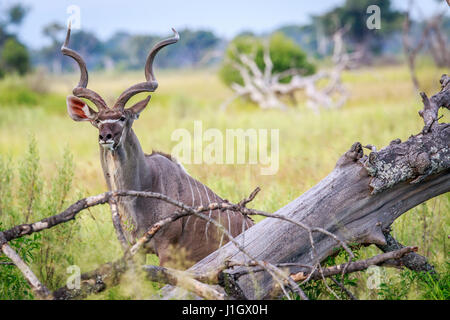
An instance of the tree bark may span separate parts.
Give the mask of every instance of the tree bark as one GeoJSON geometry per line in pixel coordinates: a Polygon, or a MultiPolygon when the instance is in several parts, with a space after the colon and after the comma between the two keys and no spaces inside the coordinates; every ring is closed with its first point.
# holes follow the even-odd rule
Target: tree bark
{"type": "MultiPolygon", "coordinates": [[[[297,222],[313,227],[319,227],[335,234],[347,243],[389,246],[384,234],[395,220],[408,210],[429,199],[450,191],[450,124],[437,122],[437,112],[440,107],[450,108],[450,78],[444,74],[441,79],[442,88],[440,92],[429,99],[422,93],[424,108],[419,114],[424,118],[425,126],[421,133],[411,137],[403,143],[398,139],[380,151],[373,151],[366,157],[360,143],[355,143],[338,161],[334,170],[314,187],[284,207],[278,210],[276,214],[285,216],[297,222]]],[[[298,263],[311,266],[331,255],[340,246],[336,240],[322,233],[315,232],[313,236],[315,253],[313,254],[308,232],[292,223],[276,219],[266,218],[235,239],[241,243],[246,239],[242,247],[256,259],[274,264],[283,263],[298,263]]],[[[232,275],[246,267],[225,270],[223,283],[228,294],[240,298],[253,299],[270,298],[274,288],[274,281],[266,271],[241,276],[236,280],[232,275]]],[[[231,241],[193,266],[189,271],[202,274],[221,267],[228,260],[245,264],[249,260],[233,243],[231,241]]],[[[167,298],[176,297],[174,288],[166,287],[163,292],[167,298]]],[[[295,273],[297,268],[293,267],[290,272],[295,273]]]]}
{"type": "MultiPolygon", "coordinates": [[[[432,274],[436,274],[434,266],[430,265],[425,257],[413,252],[407,254],[396,260],[387,261],[386,264],[387,265],[399,267],[404,266],[411,270],[419,272],[429,272],[432,274]]],[[[390,252],[400,250],[405,247],[394,238],[392,236],[387,229],[385,232],[383,232],[386,239],[386,245],[376,245],[384,252],[390,252]]]]}

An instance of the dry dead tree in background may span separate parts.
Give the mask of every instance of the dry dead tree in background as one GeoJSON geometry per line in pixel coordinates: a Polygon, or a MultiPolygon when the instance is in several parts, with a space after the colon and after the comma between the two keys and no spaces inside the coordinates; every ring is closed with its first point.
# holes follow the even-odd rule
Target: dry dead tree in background
{"type": "MultiPolygon", "coordinates": [[[[120,191],[108,192],[79,200],[61,213],[30,224],[22,224],[0,232],[0,245],[3,252],[20,269],[38,297],[46,299],[79,299],[119,283],[121,275],[128,270],[143,271],[149,280],[170,284],[162,290],[163,298],[186,297],[186,291],[205,299],[256,299],[279,296],[281,292],[289,299],[291,293],[296,293],[303,299],[308,299],[301,287],[306,281],[323,279],[326,287],[337,297],[324,280],[329,277],[353,300],[354,295],[332,276],[364,270],[372,265],[404,266],[417,271],[434,271],[425,258],[415,253],[417,247],[403,247],[390,234],[390,226],[399,216],[413,207],[435,196],[450,191],[450,124],[438,122],[438,112],[441,107],[450,109],[450,77],[443,75],[441,79],[441,91],[430,98],[421,92],[424,108],[419,113],[425,124],[421,133],[411,137],[403,143],[398,139],[379,151],[370,145],[371,153],[365,156],[360,143],[356,143],[339,160],[334,170],[314,187],[289,204],[273,214],[247,208],[247,204],[255,198],[259,187],[247,198],[236,204],[226,202],[193,208],[159,193],[131,191],[120,191]],[[174,205],[179,209],[173,215],[155,224],[132,246],[123,243],[124,255],[118,260],[101,266],[95,270],[81,275],[81,287],[77,289],[61,288],[51,293],[39,280],[25,263],[7,243],[11,240],[45,230],[74,219],[80,211],[96,205],[109,203],[115,220],[114,202],[117,197],[153,197],[174,205]],[[228,243],[185,271],[155,266],[138,266],[133,258],[139,251],[162,227],[186,215],[194,215],[216,225],[229,239],[228,243]],[[269,217],[235,238],[220,224],[203,213],[213,209],[233,210],[245,215],[261,215],[269,217]],[[386,253],[361,261],[352,261],[353,254],[348,244],[363,245],[375,244],[386,253]],[[350,258],[347,263],[322,269],[321,262],[340,248],[346,250],[350,258]]],[[[120,227],[117,231],[119,241],[123,237],[120,227]]]]}
{"type": "Polygon", "coordinates": [[[434,14],[428,19],[423,18],[423,28],[422,33],[418,41],[411,37],[411,16],[414,5],[414,1],[410,0],[408,9],[405,14],[403,25],[402,39],[404,52],[406,57],[411,78],[414,87],[416,91],[420,91],[420,84],[416,74],[416,60],[419,53],[425,48],[427,48],[431,55],[436,66],[439,67],[450,67],[450,46],[448,46],[448,36],[442,33],[442,24],[446,11],[434,14]]]}
{"type": "Polygon", "coordinates": [[[356,62],[360,59],[362,52],[347,53],[343,39],[343,36],[349,28],[343,27],[333,34],[334,49],[332,58],[333,66],[329,71],[322,70],[315,74],[308,76],[301,76],[302,70],[296,69],[289,69],[279,73],[272,73],[273,69],[273,63],[270,56],[270,50],[268,41],[265,42],[263,54],[264,64],[264,68],[262,71],[255,62],[255,57],[251,55],[240,53],[235,50],[235,54],[239,61],[230,61],[231,64],[240,74],[244,84],[242,85],[234,83],[230,86],[235,93],[221,105],[221,110],[225,110],[232,101],[239,97],[246,97],[264,109],[279,109],[284,110],[288,107],[283,103],[282,98],[287,97],[293,97],[297,91],[304,90],[307,100],[307,106],[316,112],[323,108],[327,109],[334,108],[339,108],[344,105],[350,95],[342,83],[342,71],[355,67],[356,62]],[[292,77],[288,84],[280,81],[288,77],[292,77]],[[326,85],[323,88],[318,85],[318,81],[325,81],[326,85]]]}

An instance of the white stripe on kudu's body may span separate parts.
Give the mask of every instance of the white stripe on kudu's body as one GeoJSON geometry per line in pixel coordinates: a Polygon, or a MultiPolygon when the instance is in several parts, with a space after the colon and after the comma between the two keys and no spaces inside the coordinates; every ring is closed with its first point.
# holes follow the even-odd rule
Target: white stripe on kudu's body
{"type": "MultiPolygon", "coordinates": [[[[194,207],[195,203],[195,199],[193,190],[192,185],[190,181],[190,177],[186,176],[186,178],[189,184],[190,189],[192,196],[192,200],[191,207],[194,207]]],[[[187,225],[191,217],[192,216],[188,216],[187,220],[186,221],[186,225],[187,225]]]]}
{"type": "MultiPolygon", "coordinates": [[[[196,188],[197,191],[199,196],[199,206],[203,206],[203,203],[200,191],[198,187],[197,182],[195,179],[194,181],[196,188]]],[[[200,219],[195,219],[193,230],[193,233],[197,232],[196,231],[196,225],[199,220],[200,219]]]]}
{"type": "MultiPolygon", "coordinates": [[[[73,91],[74,96],[67,96],[67,106],[70,117],[76,121],[88,121],[98,129],[98,140],[100,147],[100,157],[103,171],[109,190],[124,190],[149,191],[160,193],[194,207],[209,205],[210,201],[221,202],[224,201],[207,187],[191,177],[181,165],[169,155],[153,151],[150,155],[144,153],[137,137],[131,128],[133,123],[148,104],[150,96],[128,108],[125,108],[127,101],[136,94],[143,92],[154,92],[158,85],[153,72],[153,62],[158,50],[179,40],[179,34],[174,30],[174,37],[158,42],[149,53],[145,66],[145,82],[134,85],[123,92],[112,107],[108,106],[104,100],[95,92],[87,88],[88,74],[85,62],[78,53],[69,48],[70,30],[69,26],[66,39],[61,49],[62,53],[72,58],[77,62],[81,72],[80,81],[73,91]],[[97,107],[98,112],[94,111],[87,103],[79,98],[90,100],[97,107]]],[[[176,255],[181,250],[186,251],[185,268],[200,260],[223,244],[224,234],[214,225],[195,216],[180,219],[161,229],[153,238],[148,248],[157,254],[162,265],[172,261],[179,261],[176,255]]],[[[179,208],[158,199],[122,197],[117,200],[117,206],[127,240],[132,243],[155,223],[173,214],[179,208]]],[[[226,214],[228,224],[224,226],[234,237],[243,231],[239,226],[250,226],[254,223],[247,217],[234,213],[230,216],[230,211],[210,210],[208,217],[222,222],[222,214],[226,214]]]]}
{"type": "MultiPolygon", "coordinates": [[[[206,224],[205,231],[205,237],[207,241],[208,239],[208,229],[210,222],[209,220],[206,224]]],[[[206,193],[208,201],[208,203],[211,203],[208,193],[206,189],[206,187],[207,186],[203,185],[205,193],[206,193]]],[[[209,210],[209,213],[208,217],[211,218],[212,210],[209,210]]]]}

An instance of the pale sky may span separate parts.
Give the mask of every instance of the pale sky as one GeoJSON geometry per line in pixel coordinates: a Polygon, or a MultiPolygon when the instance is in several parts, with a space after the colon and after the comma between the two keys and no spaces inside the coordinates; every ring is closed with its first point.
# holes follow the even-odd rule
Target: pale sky
{"type": "MultiPolygon", "coordinates": [[[[188,27],[195,29],[208,29],[223,37],[230,38],[242,31],[247,30],[259,33],[266,32],[287,24],[303,24],[308,22],[310,15],[320,14],[338,5],[342,4],[344,0],[236,0],[216,1],[197,0],[185,1],[181,0],[161,1],[149,0],[145,1],[129,0],[35,0],[0,0],[0,6],[10,3],[20,2],[26,5],[31,9],[20,29],[19,38],[32,48],[38,48],[47,43],[42,35],[42,28],[47,24],[55,21],[65,24],[70,14],[66,12],[69,6],[76,5],[81,9],[81,29],[93,31],[103,40],[120,30],[143,34],[154,33],[162,35],[169,35],[171,26],[177,29],[188,27]]],[[[438,7],[435,0],[418,0],[417,2],[426,14],[432,14],[438,7]]],[[[404,9],[409,0],[394,0],[395,7],[404,9]]],[[[445,8],[445,1],[443,0],[440,8],[445,8]]]]}

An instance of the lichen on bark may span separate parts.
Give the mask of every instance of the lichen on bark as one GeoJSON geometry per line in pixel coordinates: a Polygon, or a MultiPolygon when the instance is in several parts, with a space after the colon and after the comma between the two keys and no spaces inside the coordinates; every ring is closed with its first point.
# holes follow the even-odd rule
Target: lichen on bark
{"type": "Polygon", "coordinates": [[[430,175],[438,173],[446,169],[450,168],[450,124],[439,124],[431,132],[424,134],[421,133],[415,136],[411,136],[407,141],[398,144],[394,143],[383,149],[377,152],[371,152],[364,162],[364,166],[371,177],[370,186],[372,189],[372,195],[390,188],[399,183],[405,181],[416,183],[421,181],[430,175]]]}
{"type": "Polygon", "coordinates": [[[371,152],[368,157],[364,157],[362,161],[368,173],[372,178],[369,184],[372,190],[372,194],[377,194],[394,186],[401,182],[408,181],[411,183],[417,183],[422,181],[429,176],[450,168],[450,123],[438,123],[438,110],[441,108],[449,108],[450,102],[450,79],[447,75],[443,75],[440,80],[441,86],[441,91],[428,99],[425,93],[421,93],[424,107],[419,113],[424,120],[425,126],[421,133],[411,137],[406,141],[402,143],[399,139],[392,141],[390,145],[377,152],[375,151],[371,152]]]}

